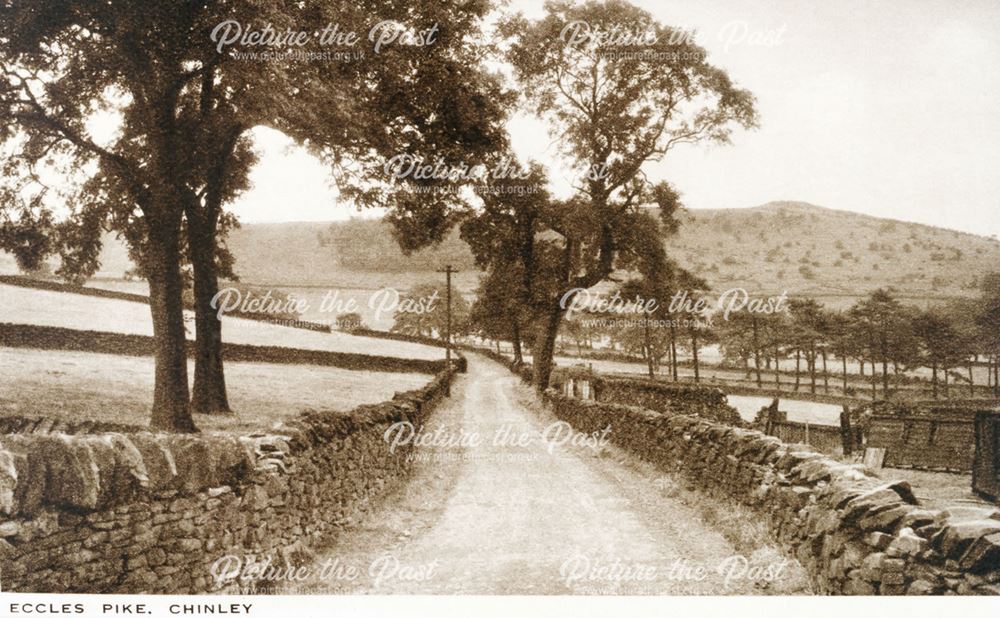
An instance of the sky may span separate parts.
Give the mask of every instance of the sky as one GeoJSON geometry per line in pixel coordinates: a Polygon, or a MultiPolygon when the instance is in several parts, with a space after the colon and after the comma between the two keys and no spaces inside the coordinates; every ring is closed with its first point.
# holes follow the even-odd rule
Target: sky
{"type": "MultiPolygon", "coordinates": [[[[820,206],[946,227],[985,235],[1000,234],[1000,3],[993,0],[837,0],[632,0],[663,23],[696,30],[696,41],[708,51],[710,61],[756,95],[762,125],[754,131],[735,131],[730,145],[683,146],[645,169],[652,180],[669,180],[680,190],[687,208],[744,208],[778,200],[806,201],[820,206]]],[[[251,175],[254,187],[233,206],[243,222],[343,219],[360,214],[349,204],[339,204],[325,167],[280,134],[270,130],[256,129],[254,138],[263,157],[251,175]]],[[[508,124],[517,153],[553,165],[556,152],[542,122],[519,114],[508,124]]],[[[531,16],[542,15],[542,2],[514,0],[510,6],[531,16]]]]}

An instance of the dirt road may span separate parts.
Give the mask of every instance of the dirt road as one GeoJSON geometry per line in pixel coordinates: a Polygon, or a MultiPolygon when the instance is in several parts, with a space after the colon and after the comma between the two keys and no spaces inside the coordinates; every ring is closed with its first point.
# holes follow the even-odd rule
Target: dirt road
{"type": "MultiPolygon", "coordinates": [[[[430,424],[416,440],[415,476],[404,487],[383,499],[364,521],[346,530],[330,547],[316,554],[309,580],[294,587],[296,592],[446,594],[739,594],[802,591],[805,581],[800,567],[771,549],[743,557],[719,531],[704,522],[698,510],[668,496],[674,481],[607,444],[606,437],[571,434],[539,405],[533,393],[500,365],[473,355],[467,373],[456,382],[451,399],[439,408],[430,424]]],[[[403,429],[388,436],[389,441],[405,442],[409,436],[403,429]]]]}

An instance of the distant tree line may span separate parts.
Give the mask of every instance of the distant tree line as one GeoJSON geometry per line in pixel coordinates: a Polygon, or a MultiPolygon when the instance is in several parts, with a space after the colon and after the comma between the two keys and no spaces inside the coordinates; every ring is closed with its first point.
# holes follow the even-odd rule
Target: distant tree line
{"type": "MultiPolygon", "coordinates": [[[[779,365],[794,360],[794,390],[830,391],[830,380],[838,377],[843,392],[857,390],[857,377],[870,384],[872,398],[888,397],[897,385],[913,380],[905,375],[919,368],[929,369],[932,397],[950,396],[958,381],[975,393],[974,366],[987,364],[986,387],[1000,397],[1000,272],[982,276],[980,296],[922,309],[901,303],[890,289],[878,289],[845,310],[828,309],[814,299],[790,299],[787,311],[767,314],[739,311],[726,318],[704,315],[692,320],[664,310],[673,294],[686,289],[693,299],[704,293],[705,283],[673,265],[665,277],[632,279],[618,288],[623,297],[658,298],[657,311],[629,314],[625,326],[608,314],[582,313],[565,321],[559,335],[569,350],[582,357],[643,360],[651,376],[663,370],[676,381],[680,364],[678,350],[688,355],[697,382],[700,378],[699,349],[717,343],[727,363],[736,365],[761,388],[768,386],[765,373],[781,387],[779,365]]],[[[512,328],[512,317],[490,291],[503,286],[488,286],[487,277],[472,310],[470,330],[484,337],[512,342],[516,356],[520,357],[520,343],[512,328]]]]}

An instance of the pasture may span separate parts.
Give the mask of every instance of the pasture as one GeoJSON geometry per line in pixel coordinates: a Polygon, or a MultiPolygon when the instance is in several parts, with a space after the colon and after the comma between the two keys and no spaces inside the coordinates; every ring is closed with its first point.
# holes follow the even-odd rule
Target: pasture
{"type": "MultiPolygon", "coordinates": [[[[131,357],[83,352],[0,348],[0,414],[78,421],[87,420],[145,426],[149,417],[150,395],[153,388],[154,370],[152,357],[131,357]]],[[[234,415],[198,415],[195,420],[202,431],[242,433],[265,430],[305,409],[347,411],[359,405],[375,403],[390,399],[394,393],[423,387],[432,377],[420,374],[355,371],[323,366],[228,362],[226,366],[228,393],[234,415]]],[[[193,374],[193,361],[189,361],[189,376],[193,374]]]]}
{"type": "MultiPolygon", "coordinates": [[[[149,307],[143,303],[5,285],[0,285],[0,321],[43,326],[54,326],[83,330],[101,330],[128,334],[153,335],[149,307]]],[[[251,320],[227,317],[223,321],[223,338],[226,342],[244,344],[287,347],[324,351],[356,353],[426,360],[443,359],[443,349],[414,343],[355,336],[336,331],[329,333],[311,331],[251,320]]],[[[185,315],[189,340],[194,338],[193,312],[187,311],[185,315]]]]}

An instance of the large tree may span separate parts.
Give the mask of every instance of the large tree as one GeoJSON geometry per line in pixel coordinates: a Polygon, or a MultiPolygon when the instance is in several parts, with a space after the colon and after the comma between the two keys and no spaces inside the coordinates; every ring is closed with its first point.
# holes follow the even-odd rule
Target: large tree
{"type": "Polygon", "coordinates": [[[510,149],[502,149],[494,153],[487,173],[477,179],[476,191],[481,202],[480,207],[466,212],[460,229],[462,238],[469,246],[477,266],[487,272],[477,295],[478,321],[505,314],[500,330],[508,333],[514,346],[515,360],[521,363],[521,345],[534,317],[531,311],[529,295],[539,261],[536,257],[540,249],[539,235],[544,231],[542,216],[552,202],[545,188],[546,178],[542,167],[536,164],[521,168],[510,149]],[[519,173],[496,174],[502,164],[514,164],[519,173]]]}
{"type": "Polygon", "coordinates": [[[816,390],[816,362],[819,357],[821,345],[824,345],[827,330],[826,315],[821,305],[814,299],[794,299],[790,302],[791,330],[790,337],[795,346],[796,362],[795,390],[798,390],[800,378],[800,358],[804,355],[810,377],[810,389],[813,394],[816,390]]]}
{"type": "Polygon", "coordinates": [[[769,344],[773,335],[771,327],[772,314],[765,315],[750,311],[741,311],[732,315],[718,325],[717,332],[721,346],[726,356],[732,357],[742,360],[745,369],[749,370],[749,362],[753,360],[753,370],[758,388],[763,388],[762,364],[769,355],[769,344]]]}
{"type": "MultiPolygon", "coordinates": [[[[449,325],[447,301],[448,292],[443,284],[419,284],[400,296],[391,331],[411,336],[432,337],[445,340],[449,325]]],[[[451,295],[451,315],[450,330],[452,337],[465,335],[469,329],[470,305],[463,296],[453,291],[451,295]]]]}
{"type": "Polygon", "coordinates": [[[826,323],[828,327],[830,351],[840,360],[841,366],[842,392],[848,396],[848,361],[852,358],[860,358],[863,354],[863,344],[860,340],[860,332],[853,322],[850,315],[845,311],[827,313],[826,323]]]}
{"type": "Polygon", "coordinates": [[[188,54],[192,41],[205,26],[205,7],[197,3],[78,2],[12,1],[0,6],[0,69],[4,78],[0,86],[0,114],[6,143],[21,140],[17,167],[8,165],[3,176],[8,179],[31,174],[36,164],[47,157],[71,157],[79,170],[95,169],[95,176],[81,186],[87,192],[74,204],[81,209],[115,208],[113,219],[126,223],[133,245],[143,257],[142,269],[149,281],[155,345],[155,377],[152,426],[182,431],[194,429],[188,405],[188,388],[181,295],[183,286],[180,266],[185,198],[194,168],[187,156],[194,150],[185,138],[183,127],[185,91],[199,79],[202,67],[188,54]],[[120,101],[121,126],[115,139],[101,143],[88,132],[87,122],[97,108],[106,107],[111,99],[120,101]]]}
{"type": "Polygon", "coordinates": [[[705,50],[691,42],[690,35],[658,23],[647,12],[619,0],[574,5],[567,2],[547,2],[545,16],[535,22],[519,15],[504,20],[499,30],[507,39],[506,56],[527,109],[547,122],[567,162],[582,173],[572,198],[552,204],[542,219],[548,235],[540,252],[546,260],[527,290],[536,319],[534,354],[534,385],[540,389],[547,387],[557,331],[572,294],[600,283],[651,243],[664,242],[652,218],[642,205],[658,204],[662,222],[673,228],[679,197],[668,185],[649,182],[643,166],[658,161],[677,144],[707,141],[726,142],[734,125],[753,126],[757,121],[752,94],[735,86],[724,71],[708,63],[705,50]],[[640,33],[644,45],[630,48],[609,47],[607,33],[622,31],[640,33]],[[581,23],[589,29],[582,38],[573,28],[581,23]]]}
{"type": "MultiPolygon", "coordinates": [[[[94,170],[71,207],[72,220],[102,219],[126,238],[149,283],[156,349],[153,426],[173,430],[193,430],[189,407],[181,297],[184,284],[179,263],[186,254],[193,268],[197,347],[193,408],[202,411],[228,410],[222,369],[221,326],[210,303],[228,259],[219,242],[232,221],[222,207],[243,188],[253,158],[247,131],[258,126],[271,126],[309,147],[336,168],[344,197],[362,205],[387,205],[400,188],[419,182],[414,178],[387,178],[381,162],[394,155],[455,161],[492,149],[503,97],[495,79],[481,71],[480,23],[489,3],[376,1],[307,3],[273,0],[266,2],[181,1],[160,3],[34,0],[15,0],[0,5],[0,113],[6,121],[0,139],[25,142],[18,157],[4,169],[4,178],[30,178],[35,164],[54,155],[72,157],[77,170],[94,170]],[[343,32],[359,32],[355,45],[366,48],[348,61],[321,59],[301,62],[247,57],[228,33],[238,29],[319,32],[332,23],[343,32]],[[111,141],[97,140],[87,132],[87,122],[98,108],[112,108],[122,120],[111,141]],[[368,34],[377,23],[376,41],[387,35],[392,41],[370,49],[368,34]],[[422,35],[425,45],[410,44],[422,35]]],[[[440,226],[435,216],[446,209],[448,196],[419,201],[413,196],[395,201],[408,207],[406,220],[440,226]]],[[[314,37],[305,51],[322,51],[314,37]]]]}
{"type": "Polygon", "coordinates": [[[916,356],[916,340],[913,336],[911,319],[903,305],[898,301],[890,290],[878,289],[856,303],[850,310],[851,319],[864,337],[865,354],[872,365],[873,399],[876,393],[876,364],[881,364],[883,396],[888,396],[890,378],[888,371],[889,364],[906,364],[916,356]]]}
{"type": "Polygon", "coordinates": [[[517,294],[511,292],[520,285],[520,277],[515,268],[505,267],[500,263],[492,265],[488,273],[481,278],[475,301],[470,310],[469,321],[470,329],[482,337],[496,341],[509,341],[512,346],[514,362],[519,365],[523,363],[522,331],[528,322],[523,307],[517,294]]]}
{"type": "Polygon", "coordinates": [[[961,335],[952,317],[942,310],[930,309],[914,314],[912,321],[912,328],[916,339],[919,364],[932,368],[932,396],[937,399],[939,390],[939,369],[944,375],[947,395],[947,373],[950,368],[957,366],[970,356],[968,352],[968,340],[961,335]]]}
{"type": "MultiPolygon", "coordinates": [[[[226,184],[234,182],[233,166],[239,167],[237,144],[252,126],[274,127],[312,150],[335,168],[342,196],[360,206],[396,206],[394,217],[404,232],[427,227],[432,231],[443,223],[438,216],[459,198],[455,192],[413,193],[414,189],[426,189],[446,183],[440,178],[422,178],[417,174],[392,175],[401,169],[388,170],[384,162],[394,160],[447,165],[460,161],[474,165],[483,154],[492,151],[499,137],[504,97],[497,80],[482,71],[483,40],[479,25],[491,5],[487,2],[418,2],[372,0],[361,2],[310,3],[293,12],[290,25],[338,26],[340,31],[393,40],[348,61],[320,62],[282,66],[261,76],[268,96],[261,98],[259,83],[240,95],[220,80],[224,67],[241,61],[216,49],[207,61],[216,65],[217,78],[203,79],[197,93],[202,123],[211,122],[218,139],[209,178],[221,184],[215,189],[208,183],[203,200],[191,202],[187,215],[199,334],[213,347],[198,356],[206,361],[204,407],[211,409],[226,396],[221,380],[221,327],[209,303],[218,289],[213,251],[217,249],[222,204],[227,201],[226,184]],[[398,43],[408,35],[427,44],[398,43]]],[[[196,368],[194,401],[202,401],[196,368]]]]}
{"type": "Polygon", "coordinates": [[[707,282],[687,271],[668,258],[662,248],[662,243],[657,243],[652,250],[645,253],[636,268],[640,276],[627,281],[619,287],[619,294],[632,302],[632,306],[641,310],[639,314],[631,314],[623,316],[630,325],[624,326],[618,334],[620,340],[634,342],[631,346],[640,351],[647,363],[647,372],[651,378],[657,369],[661,358],[667,355],[672,376],[676,379],[678,374],[676,352],[678,344],[678,331],[691,332],[689,321],[704,318],[683,311],[676,307],[672,309],[671,304],[677,293],[693,296],[708,288],[707,282]]]}

